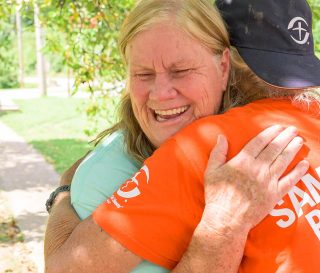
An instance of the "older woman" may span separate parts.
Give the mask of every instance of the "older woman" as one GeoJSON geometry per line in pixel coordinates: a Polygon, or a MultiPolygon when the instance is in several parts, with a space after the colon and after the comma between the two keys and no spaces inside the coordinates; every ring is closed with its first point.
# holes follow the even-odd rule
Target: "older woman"
{"type": "MultiPolygon", "coordinates": [[[[176,271],[183,270],[187,272],[228,272],[257,272],[317,272],[320,265],[320,145],[319,141],[320,123],[320,106],[319,93],[309,87],[319,85],[320,62],[313,52],[310,9],[306,1],[300,0],[291,5],[292,1],[266,1],[243,0],[239,1],[217,1],[230,29],[232,41],[247,62],[265,81],[257,77],[243,62],[238,54],[238,60],[247,84],[257,83],[243,95],[249,104],[235,108],[222,115],[203,118],[186,127],[160,147],[131,180],[127,182],[94,212],[93,219],[107,233],[135,254],[128,254],[127,259],[135,260],[139,256],[176,271]],[[306,158],[310,164],[307,173],[296,185],[291,175],[280,177],[274,173],[285,171],[279,160],[266,159],[271,150],[278,150],[279,159],[289,152],[295,144],[302,145],[302,139],[298,138],[283,150],[277,148],[276,143],[289,143],[281,137],[273,140],[273,145],[263,149],[267,142],[262,141],[255,146],[250,144],[242,148],[246,142],[267,126],[278,124],[293,124],[299,131],[305,143],[295,162],[306,158]],[[206,168],[211,149],[218,138],[219,146],[213,152],[205,176],[205,189],[203,183],[203,174],[206,168]],[[292,32],[297,21],[300,27],[304,22],[305,34],[292,32]],[[226,141],[220,134],[225,134],[231,143],[228,154],[226,141]],[[136,188],[140,194],[131,198],[126,197],[136,188]],[[182,262],[176,267],[182,256],[182,262]],[[189,252],[185,253],[189,244],[189,252]]],[[[300,165],[308,166],[307,162],[300,161],[300,165]]],[[[292,163],[286,172],[292,170],[292,163]]]]}
{"type": "MultiPolygon", "coordinates": [[[[235,93],[230,94],[227,85],[229,70],[229,45],[225,30],[215,10],[205,1],[142,1],[127,23],[128,32],[124,34],[123,51],[128,61],[130,76],[129,86],[130,94],[123,102],[126,117],[131,117],[123,120],[116,128],[123,130],[128,148],[137,157],[145,157],[154,147],[158,147],[162,142],[195,119],[207,115],[217,113],[224,92],[226,98],[233,97],[235,93]],[[150,142],[139,129],[139,124],[150,142]],[[132,124],[132,111],[138,122],[134,118],[132,124]],[[135,142],[137,138],[139,146],[135,142]]],[[[56,267],[60,270],[74,269],[93,272],[98,271],[127,272],[126,266],[121,264],[122,259],[129,253],[109,237],[103,237],[108,240],[109,244],[100,241],[92,225],[92,220],[88,219],[78,227],[67,242],[53,254],[49,252],[48,269],[56,267]],[[89,253],[95,255],[97,259],[92,265],[92,257],[87,256],[79,259],[72,255],[66,256],[71,247],[76,246],[75,255],[82,255],[81,244],[76,238],[88,229],[94,232],[87,234],[89,243],[90,238],[96,238],[96,251],[106,250],[112,258],[106,262],[103,258],[108,254],[97,257],[95,251],[89,253]],[[79,243],[78,247],[73,244],[75,240],[79,243]],[[56,262],[64,257],[64,261],[56,262]]],[[[61,202],[56,202],[52,214],[57,213],[68,200],[63,198],[61,202]]],[[[292,131],[285,131],[285,140],[289,143],[296,133],[292,131]]],[[[295,179],[301,176],[306,167],[299,165],[299,174],[295,174],[295,179]]],[[[291,146],[295,152],[301,145],[293,141],[291,146]]],[[[139,260],[135,260],[126,264],[130,270],[139,260]]],[[[73,222],[71,226],[77,225],[78,219],[71,218],[73,222]]],[[[133,188],[130,197],[139,192],[133,188]]],[[[273,136],[279,132],[279,128],[272,131],[273,136]]],[[[123,195],[127,196],[128,192],[122,188],[123,195]]],[[[277,170],[278,179],[283,171],[277,170]]],[[[278,144],[282,150],[286,151],[282,144],[278,144]]],[[[245,86],[241,86],[241,90],[246,91],[245,86]]],[[[271,199],[271,206],[275,204],[271,199]]],[[[102,236],[107,234],[97,233],[102,236]]],[[[50,233],[50,222],[48,229],[50,233]]],[[[242,103],[245,101],[237,100],[242,103]]]]}

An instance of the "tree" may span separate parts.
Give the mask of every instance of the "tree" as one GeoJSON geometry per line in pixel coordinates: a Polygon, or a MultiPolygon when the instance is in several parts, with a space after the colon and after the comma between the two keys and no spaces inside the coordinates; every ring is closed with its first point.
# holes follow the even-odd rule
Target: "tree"
{"type": "MultiPolygon", "coordinates": [[[[80,88],[86,88],[92,95],[87,105],[86,110],[89,117],[93,122],[93,126],[89,127],[88,133],[94,133],[96,116],[101,116],[107,121],[112,121],[114,117],[114,106],[124,85],[125,69],[120,57],[117,46],[117,41],[120,27],[129,10],[133,7],[135,0],[84,0],[80,1],[68,0],[38,0],[40,11],[40,19],[44,24],[44,28],[46,43],[44,50],[52,64],[64,65],[75,80],[73,91],[75,92],[80,88]],[[59,57],[52,58],[52,54],[59,57]]],[[[14,33],[12,22],[15,0],[0,0],[0,78],[4,71],[8,70],[7,66],[17,67],[16,56],[7,56],[15,40],[8,33],[14,33]],[[3,63],[7,64],[5,69],[3,63]]],[[[320,58],[320,0],[308,0],[313,12],[313,28],[316,51],[320,58]]],[[[21,12],[30,13],[33,7],[32,0],[23,2],[25,9],[21,12]]],[[[25,18],[31,18],[32,16],[24,14],[25,18]]],[[[12,78],[17,77],[12,74],[12,78]]]]}
{"type": "Polygon", "coordinates": [[[109,121],[113,119],[114,113],[114,107],[108,107],[116,102],[119,97],[119,93],[123,88],[123,81],[125,77],[125,69],[120,57],[117,46],[117,41],[120,27],[125,17],[134,4],[134,0],[95,0],[91,1],[87,0],[81,1],[63,0],[59,1],[51,0],[42,1],[41,7],[42,15],[45,18],[41,21],[46,23],[46,50],[61,55],[64,63],[71,71],[71,73],[75,79],[74,92],[80,87],[85,86],[92,95],[86,110],[88,115],[94,120],[96,115],[102,116],[109,121]]]}
{"type": "Polygon", "coordinates": [[[40,15],[40,11],[39,6],[36,0],[34,0],[34,17],[35,33],[36,41],[37,61],[37,65],[38,79],[40,90],[42,95],[45,96],[47,95],[46,70],[46,65],[43,52],[42,53],[43,45],[43,33],[42,24],[39,17],[40,15]]]}
{"type": "Polygon", "coordinates": [[[308,0],[309,3],[313,13],[313,30],[315,46],[315,49],[318,56],[320,59],[320,0],[308,0]]]}
{"type": "Polygon", "coordinates": [[[16,53],[13,46],[15,43],[14,27],[15,21],[15,16],[14,12],[15,8],[15,1],[5,0],[0,0],[0,88],[10,88],[18,86],[18,79],[17,66],[18,62],[16,53]]]}
{"type": "Polygon", "coordinates": [[[18,57],[19,61],[19,81],[20,87],[23,87],[24,85],[24,67],[23,48],[23,37],[22,22],[21,15],[20,11],[22,7],[22,3],[20,2],[18,6],[17,4],[16,11],[16,20],[17,40],[18,57]]]}

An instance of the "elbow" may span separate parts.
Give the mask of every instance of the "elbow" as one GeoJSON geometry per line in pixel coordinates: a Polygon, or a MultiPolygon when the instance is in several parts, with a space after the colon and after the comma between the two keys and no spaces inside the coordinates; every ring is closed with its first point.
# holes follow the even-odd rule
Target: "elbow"
{"type": "Polygon", "coordinates": [[[65,272],[62,267],[62,262],[64,261],[58,261],[53,257],[48,257],[45,262],[45,273],[61,273],[65,272]]]}
{"type": "MultiPolygon", "coordinates": [[[[87,255],[83,256],[81,251],[77,251],[75,248],[74,252],[70,251],[67,255],[64,251],[57,251],[46,256],[45,259],[45,273],[65,273],[69,272],[70,273],[74,272],[77,273],[86,273],[91,271],[89,269],[88,271],[87,255]]],[[[93,267],[92,266],[92,264],[89,264],[89,266],[93,267]]],[[[99,271],[95,271],[93,272],[97,272],[99,271]]]]}

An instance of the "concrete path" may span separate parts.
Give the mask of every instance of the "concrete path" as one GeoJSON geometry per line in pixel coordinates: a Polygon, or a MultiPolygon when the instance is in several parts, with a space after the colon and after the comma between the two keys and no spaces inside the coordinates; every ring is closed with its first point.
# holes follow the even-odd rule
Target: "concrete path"
{"type": "Polygon", "coordinates": [[[60,177],[54,170],[52,166],[45,161],[45,159],[19,136],[4,124],[0,122],[0,188],[3,194],[8,201],[10,206],[19,226],[24,234],[26,246],[31,250],[31,256],[37,267],[39,273],[44,272],[43,255],[43,239],[47,217],[47,213],[45,209],[45,202],[52,190],[56,188],[60,177]]]}
{"type": "MultiPolygon", "coordinates": [[[[59,176],[50,165],[46,162],[44,158],[29,145],[19,136],[7,126],[0,122],[0,183],[1,197],[8,201],[8,204],[25,238],[25,245],[31,254],[30,258],[35,264],[39,273],[44,272],[43,251],[43,240],[47,217],[44,204],[49,195],[58,183],[59,176]]],[[[37,88],[32,88],[28,89],[20,89],[0,90],[0,111],[15,111],[19,110],[13,100],[16,99],[30,99],[40,97],[42,92],[37,88]]],[[[59,88],[56,87],[48,89],[48,96],[68,96],[65,87],[59,88]]]]}
{"type": "MultiPolygon", "coordinates": [[[[39,273],[44,272],[43,253],[43,240],[47,217],[47,213],[45,209],[45,203],[50,194],[57,186],[60,178],[51,165],[46,162],[44,158],[12,130],[0,121],[0,190],[5,199],[7,199],[18,224],[24,235],[27,248],[31,251],[31,259],[35,262],[39,273]]],[[[0,90],[0,103],[5,111],[15,110],[14,103],[14,99],[31,99],[40,97],[42,94],[38,88],[20,89],[0,90]]],[[[47,95],[57,97],[68,97],[66,79],[54,79],[54,84],[49,84],[47,95]]],[[[85,98],[89,96],[88,92],[79,91],[72,97],[85,98]]],[[[31,79],[34,83],[37,79],[31,79]]]]}

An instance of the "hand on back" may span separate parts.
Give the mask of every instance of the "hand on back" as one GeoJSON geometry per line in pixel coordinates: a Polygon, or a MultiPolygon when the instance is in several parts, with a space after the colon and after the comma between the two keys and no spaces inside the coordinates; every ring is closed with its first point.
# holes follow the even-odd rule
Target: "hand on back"
{"type": "Polygon", "coordinates": [[[262,221],[280,200],[301,178],[307,171],[309,166],[308,162],[304,160],[299,162],[289,173],[283,176],[285,171],[303,145],[303,141],[301,137],[297,136],[297,130],[293,127],[284,128],[280,126],[273,126],[266,129],[254,138],[233,158],[227,162],[226,161],[228,146],[227,140],[223,135],[219,136],[217,143],[211,153],[208,163],[205,175],[205,198],[206,204],[205,211],[207,216],[206,220],[208,224],[217,230],[224,226],[228,226],[228,229],[237,229],[246,228],[249,230],[262,221]]]}

